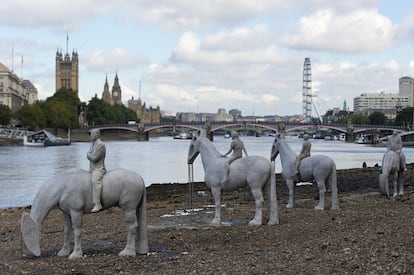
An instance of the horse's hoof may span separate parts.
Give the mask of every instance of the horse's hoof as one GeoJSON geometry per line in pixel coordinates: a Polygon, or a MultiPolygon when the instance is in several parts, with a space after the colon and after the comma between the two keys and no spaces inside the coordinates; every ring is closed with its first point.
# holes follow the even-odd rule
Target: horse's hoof
{"type": "Polygon", "coordinates": [[[287,207],[286,208],[290,209],[294,208],[294,206],[290,204],[289,204],[285,206],[287,207]]]}
{"type": "Polygon", "coordinates": [[[272,221],[268,220],[270,221],[266,224],[269,226],[275,225],[280,223],[279,222],[278,220],[272,221]]]}
{"type": "Polygon", "coordinates": [[[317,206],[313,209],[317,210],[321,210],[320,211],[324,210],[324,207],[317,206]]]}
{"type": "Polygon", "coordinates": [[[215,226],[220,226],[221,224],[221,222],[217,220],[212,220],[210,223],[210,225],[215,226]]]}
{"type": "Polygon", "coordinates": [[[61,249],[57,254],[57,256],[61,256],[59,257],[64,256],[69,256],[69,254],[70,254],[68,250],[64,249],[61,249]]]}
{"type": "Polygon", "coordinates": [[[136,256],[136,253],[134,251],[124,250],[122,251],[117,255],[122,256],[136,256]]]}
{"type": "Polygon", "coordinates": [[[258,226],[262,225],[261,221],[260,223],[256,221],[250,221],[249,224],[249,226],[258,226]]]}
{"type": "Polygon", "coordinates": [[[70,261],[71,260],[79,259],[83,258],[83,253],[77,254],[79,253],[73,253],[68,257],[70,261]]]}

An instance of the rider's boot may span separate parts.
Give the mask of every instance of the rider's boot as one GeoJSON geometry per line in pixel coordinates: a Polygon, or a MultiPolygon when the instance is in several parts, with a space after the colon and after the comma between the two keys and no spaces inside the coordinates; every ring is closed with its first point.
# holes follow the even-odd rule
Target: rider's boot
{"type": "Polygon", "coordinates": [[[102,208],[102,206],[100,200],[101,186],[98,184],[94,184],[93,189],[93,202],[94,206],[92,210],[91,209],[91,213],[95,213],[100,211],[102,208]]]}

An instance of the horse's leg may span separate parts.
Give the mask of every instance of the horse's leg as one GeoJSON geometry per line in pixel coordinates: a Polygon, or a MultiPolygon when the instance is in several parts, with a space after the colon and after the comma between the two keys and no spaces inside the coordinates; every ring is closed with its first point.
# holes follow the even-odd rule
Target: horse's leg
{"type": "Polygon", "coordinates": [[[293,179],[287,179],[286,182],[287,186],[289,190],[289,196],[288,203],[286,207],[289,208],[294,208],[294,201],[295,185],[293,179]]]}
{"type": "Polygon", "coordinates": [[[70,210],[71,221],[72,223],[74,235],[74,247],[73,252],[69,255],[69,259],[83,258],[83,254],[81,242],[81,235],[82,223],[83,213],[78,211],[72,210],[70,210]]]}
{"type": "Polygon", "coordinates": [[[402,196],[403,194],[404,196],[404,184],[403,180],[404,170],[400,170],[402,171],[399,171],[398,176],[398,195],[402,196]]]}
{"type": "Polygon", "coordinates": [[[325,181],[321,180],[317,180],[317,184],[319,191],[319,202],[317,206],[314,208],[317,210],[324,210],[325,198],[325,194],[326,190],[325,181]]]}
{"type": "Polygon", "coordinates": [[[264,201],[262,191],[260,188],[255,188],[251,190],[253,197],[254,197],[256,209],[254,218],[249,222],[249,225],[262,225],[262,217],[263,203],[264,201]]]}
{"type": "Polygon", "coordinates": [[[221,188],[219,187],[211,187],[211,191],[215,202],[215,216],[213,220],[212,220],[210,224],[215,225],[220,225],[221,223],[221,188]]]}
{"type": "Polygon", "coordinates": [[[132,208],[134,209],[124,209],[125,220],[126,220],[128,226],[127,235],[127,242],[125,247],[119,254],[119,256],[134,256],[136,255],[135,250],[135,246],[136,236],[138,224],[136,214],[136,208],[132,208]]]}
{"type": "Polygon", "coordinates": [[[70,236],[72,224],[70,215],[67,213],[63,212],[64,226],[64,240],[63,245],[61,249],[57,254],[57,256],[68,256],[70,253],[70,236]]]}
{"type": "Polygon", "coordinates": [[[333,168],[333,170],[330,176],[329,177],[330,186],[331,190],[331,210],[337,210],[338,208],[338,192],[337,183],[336,168],[333,168]]]}
{"type": "Polygon", "coordinates": [[[385,192],[388,199],[389,197],[389,175],[390,174],[386,173],[384,175],[383,173],[384,178],[384,182],[385,192]]]}
{"type": "Polygon", "coordinates": [[[138,223],[137,234],[137,238],[138,244],[137,250],[139,254],[144,254],[148,253],[149,249],[148,244],[147,221],[146,197],[146,189],[144,188],[140,204],[138,205],[136,213],[138,223]]]}
{"type": "Polygon", "coordinates": [[[277,199],[276,184],[276,176],[274,172],[274,170],[272,167],[271,172],[271,178],[269,184],[270,188],[269,193],[270,215],[269,222],[268,220],[268,225],[280,224],[279,223],[279,212],[277,199]]]}
{"type": "Polygon", "coordinates": [[[395,171],[393,174],[393,187],[394,185],[393,197],[396,197],[398,194],[398,171],[395,171]]]}

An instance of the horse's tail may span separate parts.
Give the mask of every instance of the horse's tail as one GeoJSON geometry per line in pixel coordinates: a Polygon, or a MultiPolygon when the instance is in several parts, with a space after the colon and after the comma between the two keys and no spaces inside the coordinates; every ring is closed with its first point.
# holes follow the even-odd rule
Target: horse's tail
{"type": "Polygon", "coordinates": [[[144,184],[141,200],[138,206],[137,207],[137,216],[138,224],[137,233],[138,249],[138,253],[141,254],[146,254],[149,250],[148,243],[147,222],[146,200],[146,188],[144,184]]]}
{"type": "Polygon", "coordinates": [[[268,179],[267,185],[269,186],[268,191],[269,189],[269,196],[270,212],[270,216],[268,224],[270,225],[279,224],[279,211],[277,199],[276,180],[276,176],[274,167],[271,162],[270,169],[270,175],[268,179]]]}
{"type": "Polygon", "coordinates": [[[331,172],[329,178],[330,185],[331,191],[331,208],[332,210],[336,210],[338,207],[338,193],[337,180],[337,176],[336,165],[334,161],[332,161],[331,170],[331,172]]]}

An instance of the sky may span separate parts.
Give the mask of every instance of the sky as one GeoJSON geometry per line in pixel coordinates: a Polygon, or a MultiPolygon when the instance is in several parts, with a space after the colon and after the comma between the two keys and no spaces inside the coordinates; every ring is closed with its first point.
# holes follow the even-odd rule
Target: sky
{"type": "Polygon", "coordinates": [[[313,104],[312,115],[322,114],[336,106],[342,109],[345,100],[349,109],[353,111],[353,99],[363,93],[398,93],[399,77],[414,75],[414,0],[349,0],[345,1],[315,0],[128,0],[103,1],[99,0],[2,0],[0,7],[0,61],[21,77],[29,80],[37,87],[39,99],[45,99],[55,93],[55,59],[57,50],[77,51],[79,58],[79,98],[86,103],[96,95],[101,98],[106,76],[111,89],[117,73],[121,85],[123,102],[140,97],[147,107],[159,106],[161,110],[173,114],[177,112],[217,112],[219,108],[238,109],[245,115],[289,115],[302,114],[303,63],[307,56],[311,61],[313,104]]]}

